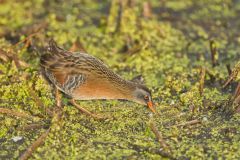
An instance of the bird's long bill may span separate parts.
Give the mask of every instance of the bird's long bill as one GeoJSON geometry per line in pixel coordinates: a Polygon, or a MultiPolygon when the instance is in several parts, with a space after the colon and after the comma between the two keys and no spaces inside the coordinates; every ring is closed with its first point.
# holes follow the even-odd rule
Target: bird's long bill
{"type": "Polygon", "coordinates": [[[156,113],[156,110],[154,106],[152,101],[148,101],[147,104],[147,105],[153,113],[156,113]]]}

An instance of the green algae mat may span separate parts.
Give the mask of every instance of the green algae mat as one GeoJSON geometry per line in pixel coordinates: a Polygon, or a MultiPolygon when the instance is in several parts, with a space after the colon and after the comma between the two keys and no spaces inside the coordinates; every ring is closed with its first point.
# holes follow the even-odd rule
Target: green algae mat
{"type": "Polygon", "coordinates": [[[240,69],[240,1],[234,0],[181,0],[121,0],[100,0],[74,0],[70,1],[58,0],[49,1],[39,0],[30,1],[26,0],[0,0],[0,159],[166,159],[240,159],[240,78],[238,73],[240,69]],[[131,79],[139,75],[143,77],[146,85],[151,89],[153,98],[158,114],[152,114],[147,107],[132,102],[112,100],[77,101],[80,105],[94,113],[109,116],[109,119],[99,121],[83,114],[76,108],[70,104],[66,95],[62,99],[62,107],[56,107],[53,87],[45,81],[40,72],[39,61],[40,56],[45,52],[48,41],[52,38],[65,49],[75,51],[85,51],[105,62],[112,69],[126,79],[131,79]]]}

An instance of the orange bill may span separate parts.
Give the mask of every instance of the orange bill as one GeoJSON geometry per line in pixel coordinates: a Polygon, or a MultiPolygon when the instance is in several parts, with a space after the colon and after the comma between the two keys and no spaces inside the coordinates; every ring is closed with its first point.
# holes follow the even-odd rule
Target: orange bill
{"type": "Polygon", "coordinates": [[[148,103],[147,101],[147,105],[153,113],[156,113],[156,110],[152,102],[153,101],[149,101],[148,103]]]}

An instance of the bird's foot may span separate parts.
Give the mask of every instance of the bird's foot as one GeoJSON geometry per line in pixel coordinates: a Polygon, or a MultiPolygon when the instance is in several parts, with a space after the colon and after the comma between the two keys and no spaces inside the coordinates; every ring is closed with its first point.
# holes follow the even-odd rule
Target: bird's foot
{"type": "Polygon", "coordinates": [[[90,117],[91,115],[94,119],[99,120],[104,120],[109,119],[111,118],[103,115],[95,114],[91,113],[90,117]]]}
{"type": "Polygon", "coordinates": [[[70,103],[82,112],[87,115],[92,117],[97,120],[105,120],[111,118],[106,116],[105,116],[92,113],[86,109],[77,104],[75,100],[73,98],[70,102],[70,103]]]}

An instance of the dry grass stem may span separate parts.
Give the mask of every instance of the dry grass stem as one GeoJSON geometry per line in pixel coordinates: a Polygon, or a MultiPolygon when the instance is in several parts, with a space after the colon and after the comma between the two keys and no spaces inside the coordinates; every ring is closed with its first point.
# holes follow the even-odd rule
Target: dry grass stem
{"type": "Polygon", "coordinates": [[[171,152],[171,150],[163,138],[162,134],[161,134],[157,128],[155,123],[152,121],[150,123],[150,127],[151,129],[155,135],[158,141],[165,151],[170,152],[171,152]]]}
{"type": "Polygon", "coordinates": [[[183,126],[193,125],[201,123],[201,121],[197,119],[189,121],[179,124],[175,125],[176,127],[183,126]]]}
{"type": "Polygon", "coordinates": [[[33,142],[31,146],[29,146],[29,148],[20,156],[19,160],[27,160],[38,147],[42,144],[43,144],[50,131],[50,128],[48,129],[34,142],[33,142]]]}
{"type": "Polygon", "coordinates": [[[37,117],[34,117],[26,113],[22,112],[15,111],[11,109],[4,108],[0,108],[0,113],[2,114],[6,114],[12,116],[20,117],[22,118],[33,119],[37,117]]]}
{"type": "Polygon", "coordinates": [[[203,67],[202,66],[200,73],[200,81],[199,88],[199,92],[201,96],[203,95],[204,83],[205,83],[206,69],[203,67]]]}

